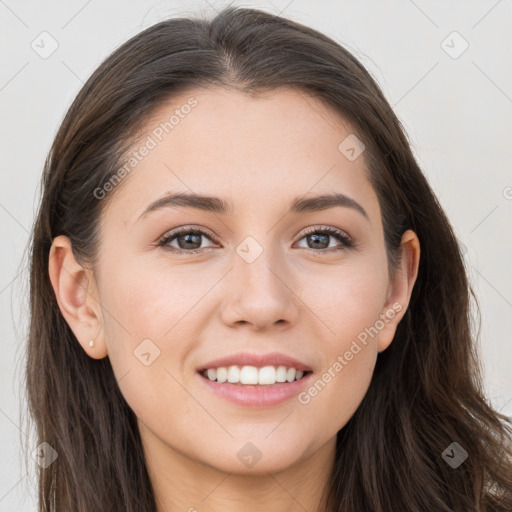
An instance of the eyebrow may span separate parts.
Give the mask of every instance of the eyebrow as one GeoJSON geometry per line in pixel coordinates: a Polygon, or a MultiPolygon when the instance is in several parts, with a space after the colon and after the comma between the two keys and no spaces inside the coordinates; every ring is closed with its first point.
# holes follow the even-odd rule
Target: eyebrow
{"type": "MultiPolygon", "coordinates": [[[[220,197],[207,196],[191,193],[169,193],[150,204],[139,217],[137,221],[154,211],[164,208],[171,208],[180,207],[191,208],[215,213],[225,215],[231,215],[233,212],[233,205],[220,197]]],[[[299,213],[323,211],[335,207],[344,207],[351,208],[358,212],[369,221],[369,216],[363,207],[355,200],[341,193],[334,193],[332,194],[326,194],[310,197],[297,197],[292,203],[288,213],[299,213]]]]}

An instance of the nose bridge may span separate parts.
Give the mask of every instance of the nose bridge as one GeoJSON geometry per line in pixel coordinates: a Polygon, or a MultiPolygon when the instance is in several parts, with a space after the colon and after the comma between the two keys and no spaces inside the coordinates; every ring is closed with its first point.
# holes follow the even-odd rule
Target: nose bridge
{"type": "Polygon", "coordinates": [[[279,297],[283,292],[283,287],[282,278],[278,278],[279,274],[283,272],[283,261],[273,243],[271,236],[266,236],[264,242],[260,236],[259,238],[262,242],[257,241],[254,237],[249,236],[240,243],[236,249],[235,268],[235,275],[241,280],[242,288],[248,294],[261,293],[268,297],[272,296],[279,297]]]}
{"type": "Polygon", "coordinates": [[[290,279],[284,269],[284,263],[272,241],[272,236],[259,237],[259,241],[249,235],[236,248],[236,252],[233,263],[234,268],[230,278],[229,293],[225,310],[225,320],[229,322],[238,322],[243,321],[262,328],[283,320],[290,322],[295,319],[293,294],[286,283],[290,279]]]}

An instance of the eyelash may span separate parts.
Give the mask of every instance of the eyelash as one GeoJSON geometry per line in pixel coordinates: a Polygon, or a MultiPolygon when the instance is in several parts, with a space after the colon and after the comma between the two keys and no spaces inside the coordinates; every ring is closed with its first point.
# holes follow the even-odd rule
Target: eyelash
{"type": "MultiPolygon", "coordinates": [[[[337,229],[330,227],[321,228],[315,227],[308,230],[299,240],[301,240],[309,235],[316,233],[326,234],[338,240],[342,244],[339,246],[334,248],[320,249],[320,250],[309,248],[305,248],[316,253],[326,253],[325,252],[329,253],[352,249],[356,250],[357,246],[348,235],[337,229]]],[[[216,243],[215,238],[205,231],[198,228],[183,227],[166,234],[157,242],[157,246],[162,248],[167,251],[174,253],[180,253],[195,254],[204,250],[205,248],[187,250],[183,249],[172,248],[167,245],[170,241],[184,234],[198,234],[203,235],[216,243]]]]}

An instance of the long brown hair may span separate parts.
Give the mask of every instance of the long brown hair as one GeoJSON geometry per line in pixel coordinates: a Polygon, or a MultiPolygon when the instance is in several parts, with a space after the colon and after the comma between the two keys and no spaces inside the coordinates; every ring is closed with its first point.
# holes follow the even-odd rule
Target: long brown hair
{"type": "Polygon", "coordinates": [[[508,418],[494,410],[484,396],[470,308],[474,295],[456,237],[451,226],[412,153],[402,127],[375,81],[352,54],[328,37],[299,23],[254,9],[228,7],[212,19],[167,19],[141,32],[113,52],[89,78],[67,112],[46,160],[42,180],[42,197],[31,240],[30,315],[26,376],[29,410],[37,429],[38,442],[47,442],[59,455],[49,467],[38,469],[39,511],[101,511],[151,512],[157,510],[135,416],[121,394],[108,357],[97,361],[86,354],[61,314],[48,275],[49,250],[55,235],[69,236],[77,259],[94,266],[98,253],[98,219],[115,190],[99,201],[94,191],[114,177],[135,134],[163,103],[184,90],[215,86],[234,88],[253,94],[286,86],[316,97],[348,120],[367,148],[363,156],[380,204],[390,274],[396,270],[402,232],[412,228],[422,244],[419,271],[408,309],[389,348],[379,354],[369,390],[354,415],[338,433],[335,463],[326,499],[330,509],[343,512],[512,511],[512,424],[508,418]],[[468,458],[456,468],[448,464],[442,453],[455,442],[468,452],[468,458]]]}

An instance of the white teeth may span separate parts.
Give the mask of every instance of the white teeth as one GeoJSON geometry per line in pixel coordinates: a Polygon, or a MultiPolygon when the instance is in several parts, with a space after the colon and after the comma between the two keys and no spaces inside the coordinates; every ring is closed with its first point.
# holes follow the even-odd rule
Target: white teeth
{"type": "Polygon", "coordinates": [[[227,381],[230,383],[238,383],[240,380],[240,369],[236,366],[230,366],[228,369],[228,374],[227,381]]]}
{"type": "Polygon", "coordinates": [[[276,371],[274,367],[272,366],[265,366],[267,367],[262,367],[259,371],[259,373],[258,384],[263,385],[271,385],[275,383],[276,381],[276,371]]]}
{"type": "Polygon", "coordinates": [[[296,370],[293,368],[289,368],[287,371],[286,376],[286,380],[289,382],[293,382],[295,379],[296,374],[296,370]]]}
{"type": "Polygon", "coordinates": [[[258,384],[258,369],[253,366],[243,366],[240,372],[240,383],[245,384],[258,384]]]}
{"type": "Polygon", "coordinates": [[[304,375],[304,371],[296,369],[292,367],[280,366],[267,366],[259,368],[248,365],[240,367],[235,365],[226,367],[211,368],[202,373],[211,381],[216,381],[220,383],[228,382],[233,384],[248,385],[272,385],[276,383],[292,382],[301,379],[304,375]]]}
{"type": "MultiPolygon", "coordinates": [[[[228,372],[226,367],[220,367],[216,369],[217,375],[217,380],[219,383],[223,383],[227,381],[228,376],[228,372]]],[[[211,380],[215,380],[210,377],[208,374],[208,378],[211,380]]]]}
{"type": "Polygon", "coordinates": [[[284,366],[280,366],[277,368],[276,375],[276,381],[282,383],[286,381],[287,371],[286,367],[284,366]]]}

